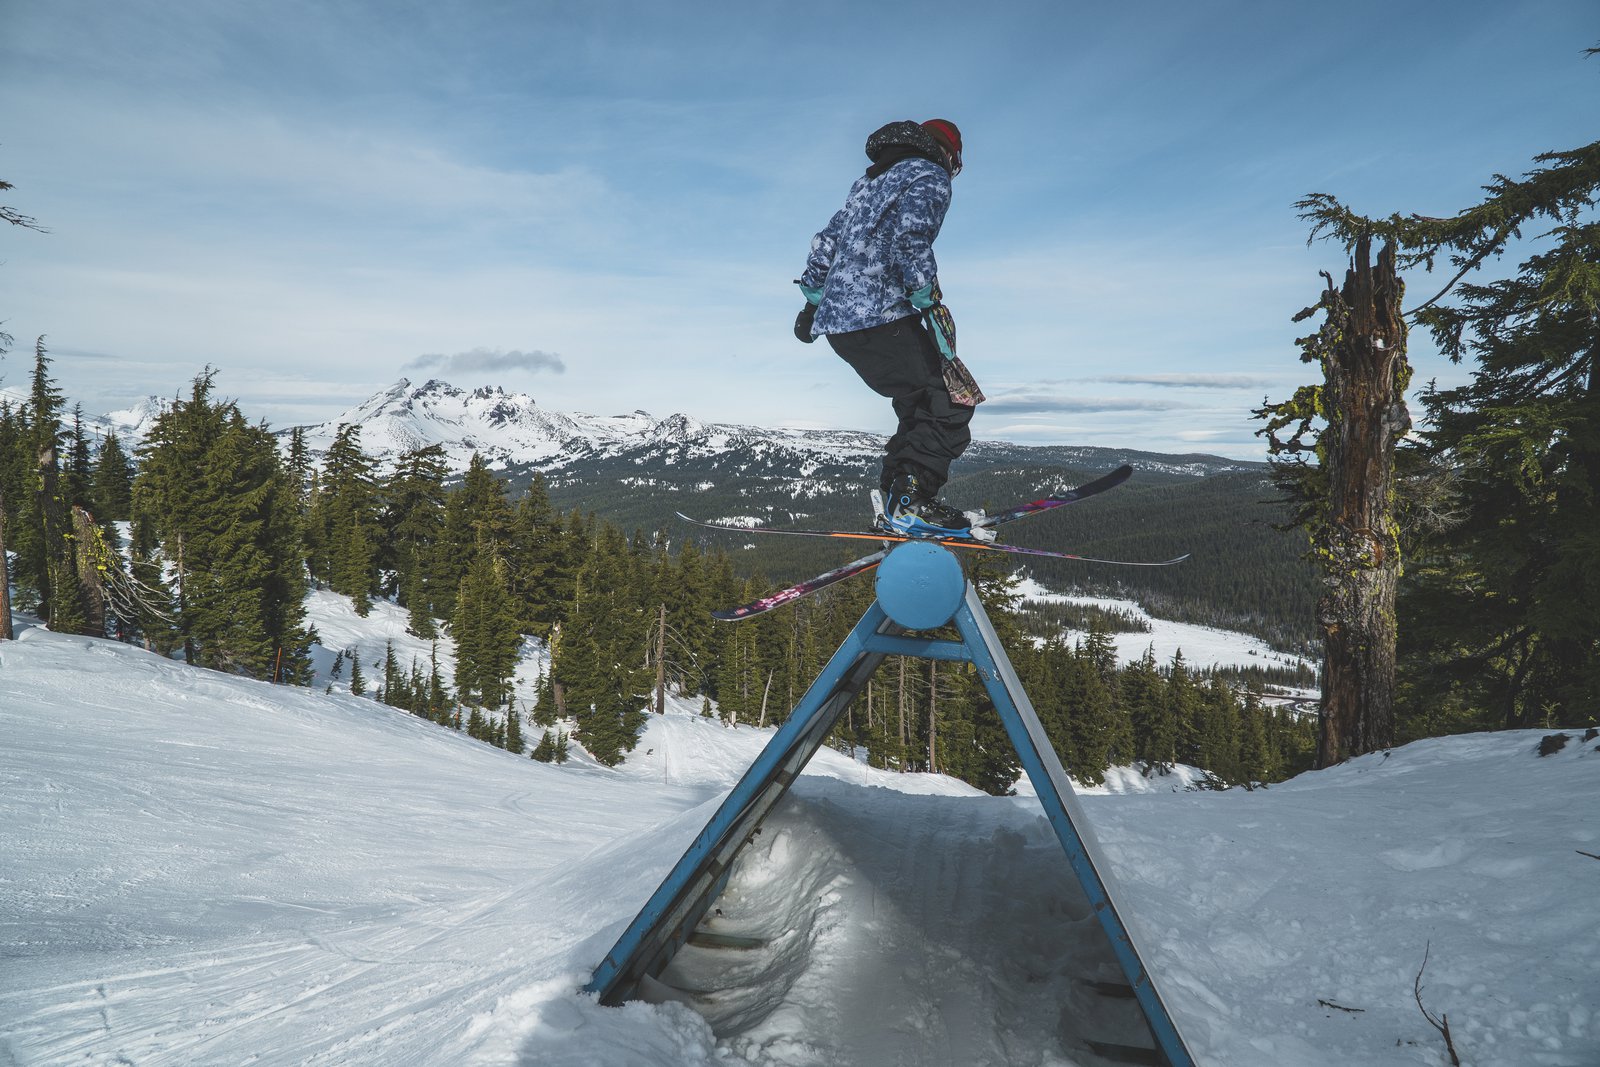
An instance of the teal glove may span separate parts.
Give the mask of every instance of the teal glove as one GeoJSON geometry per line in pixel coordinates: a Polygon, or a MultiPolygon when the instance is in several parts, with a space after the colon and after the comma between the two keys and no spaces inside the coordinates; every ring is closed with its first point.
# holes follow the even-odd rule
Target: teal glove
{"type": "Polygon", "coordinates": [[[920,288],[907,293],[907,298],[915,310],[922,311],[928,309],[939,301],[935,291],[936,280],[920,288]]]}
{"type": "Polygon", "coordinates": [[[823,287],[813,287],[797,282],[798,285],[808,303],[814,306],[819,305],[823,294],[823,287]]]}

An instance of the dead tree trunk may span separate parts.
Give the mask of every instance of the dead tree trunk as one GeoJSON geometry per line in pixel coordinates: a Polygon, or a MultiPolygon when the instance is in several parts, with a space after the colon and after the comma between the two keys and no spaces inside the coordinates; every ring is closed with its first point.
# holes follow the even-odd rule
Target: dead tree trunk
{"type": "Polygon", "coordinates": [[[106,627],[106,599],[104,577],[101,568],[104,564],[99,552],[93,550],[102,547],[100,535],[92,516],[83,508],[74,506],[71,511],[76,548],[77,577],[85,618],[83,633],[94,636],[104,636],[106,627]]]}
{"type": "Polygon", "coordinates": [[[1312,538],[1325,589],[1318,606],[1318,622],[1323,632],[1324,660],[1317,766],[1325,767],[1390,745],[1393,741],[1396,631],[1395,594],[1401,567],[1395,500],[1394,455],[1396,444],[1411,426],[1403,395],[1410,376],[1401,306],[1403,284],[1396,273],[1393,242],[1384,244],[1374,265],[1370,258],[1370,237],[1356,240],[1343,288],[1335,291],[1330,277],[1320,305],[1327,317],[1318,335],[1303,342],[1320,358],[1325,378],[1318,407],[1327,422],[1317,448],[1325,489],[1323,516],[1312,527],[1312,538]]]}
{"type": "Polygon", "coordinates": [[[664,646],[665,642],[666,608],[664,603],[660,605],[655,653],[656,663],[654,710],[657,715],[664,715],[665,676],[664,646]]]}

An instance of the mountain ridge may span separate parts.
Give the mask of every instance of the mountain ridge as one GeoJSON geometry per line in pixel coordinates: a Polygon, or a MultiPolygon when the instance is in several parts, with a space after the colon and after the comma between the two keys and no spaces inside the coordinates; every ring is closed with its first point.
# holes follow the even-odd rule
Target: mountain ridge
{"type": "MultiPolygon", "coordinates": [[[[684,412],[658,417],[641,409],[610,417],[546,409],[533,396],[490,385],[467,390],[435,378],[418,385],[403,377],[331,421],[300,428],[314,456],[330,446],[341,425],[359,425],[362,449],[386,467],[408,449],[441,444],[454,482],[476,454],[505,482],[513,499],[539,478],[557,509],[588,511],[630,532],[655,533],[728,553],[736,573],[787,583],[843,563],[838,541],[765,537],[756,545],[710,531],[689,531],[675,518],[678,511],[706,520],[730,519],[817,528],[865,529],[870,522],[869,493],[878,483],[884,436],[860,430],[777,428],[706,422],[684,412]]],[[[1301,541],[1273,528],[1287,518],[1266,478],[1267,464],[1196,453],[1173,455],[1128,448],[976,441],[955,465],[944,497],[958,506],[992,511],[1079,484],[1126,462],[1139,472],[1127,486],[1093,503],[1017,524],[1008,541],[1108,558],[1164,559],[1190,552],[1188,563],[1156,573],[1034,561],[1016,568],[1052,587],[1131,597],[1175,620],[1241,629],[1290,649],[1310,642],[1318,586],[1301,541]]],[[[107,418],[131,448],[165,402],[153,399],[107,418]]],[[[278,430],[285,449],[292,430],[278,430]]]]}

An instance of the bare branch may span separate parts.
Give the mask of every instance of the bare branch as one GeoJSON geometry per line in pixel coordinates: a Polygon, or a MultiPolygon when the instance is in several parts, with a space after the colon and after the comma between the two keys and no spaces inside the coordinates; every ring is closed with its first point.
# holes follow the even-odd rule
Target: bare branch
{"type": "Polygon", "coordinates": [[[1348,1013],[1364,1013],[1366,1009],[1348,1007],[1326,999],[1318,998],[1318,1004],[1329,1009],[1336,1010],[1348,1013]]]}
{"type": "MultiPolygon", "coordinates": [[[[0,204],[0,220],[15,225],[45,233],[50,232],[36,222],[32,216],[25,215],[9,207],[0,204]]],[[[0,192],[13,188],[10,182],[0,181],[0,192]]]]}
{"type": "Polygon", "coordinates": [[[1414,985],[1414,995],[1419,1009],[1430,1024],[1440,1032],[1444,1039],[1452,1067],[1461,1067],[1461,1061],[1453,1043],[1453,1038],[1449,1028],[1447,1012],[1435,1017],[1422,1003],[1422,977],[1426,968],[1431,948],[1431,941],[1425,947],[1424,959],[1416,977],[1414,985]]]}

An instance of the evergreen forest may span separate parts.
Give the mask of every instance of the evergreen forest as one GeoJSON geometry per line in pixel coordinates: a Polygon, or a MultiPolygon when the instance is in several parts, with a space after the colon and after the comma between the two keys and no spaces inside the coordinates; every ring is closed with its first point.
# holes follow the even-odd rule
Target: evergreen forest
{"type": "MultiPolygon", "coordinates": [[[[344,426],[321,457],[312,457],[299,430],[280,440],[216,393],[210,369],[162,413],[132,456],[113,434],[93,441],[80,414],[67,414],[41,340],[25,404],[0,406],[0,481],[18,606],[37,613],[56,630],[111,636],[202,666],[285,684],[310,684],[312,632],[303,603],[312,587],[341,593],[364,615],[380,597],[405,609],[414,635],[451,645],[456,669],[448,680],[437,663],[400,663],[391,649],[381,664],[340,657],[332,670],[352,690],[503,748],[546,761],[564,761],[574,740],[603,764],[625,760],[663,690],[695,699],[729,725],[780,723],[870,602],[872,583],[856,581],[745,624],[717,623],[709,610],[757,598],[775,587],[761,575],[739,575],[720,545],[643,529],[629,532],[580,508],[557,509],[537,475],[519,492],[475,457],[466,472],[450,472],[438,445],[407,452],[385,467],[363,452],[358,426],[344,426]],[[532,693],[514,691],[510,678],[529,638],[549,643],[550,669],[532,693]]],[[[1065,765],[1080,781],[1099,782],[1112,765],[1136,763],[1153,774],[1182,762],[1203,768],[1217,785],[1275,782],[1308,766],[1311,730],[1303,715],[1262,705],[1259,681],[1210,675],[1150,657],[1118,668],[1106,634],[1127,622],[1107,613],[1087,617],[1089,637],[1071,646],[1019,611],[1012,580],[999,566],[974,560],[971,569],[1065,765]]],[[[986,694],[969,667],[890,658],[829,741],[883,768],[948,773],[994,793],[1006,793],[1021,772],[986,694]]]]}

